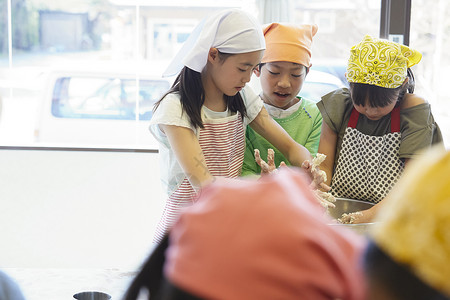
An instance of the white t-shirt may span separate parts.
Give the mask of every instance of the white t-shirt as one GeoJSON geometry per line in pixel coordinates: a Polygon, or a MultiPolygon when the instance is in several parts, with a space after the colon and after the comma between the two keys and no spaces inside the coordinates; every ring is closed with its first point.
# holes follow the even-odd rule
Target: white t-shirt
{"type": "MultiPolygon", "coordinates": [[[[167,137],[159,128],[159,124],[179,126],[189,128],[199,137],[199,130],[191,125],[189,118],[186,112],[183,113],[179,94],[173,93],[166,96],[160,103],[157,109],[154,113],[150,122],[150,131],[159,142],[160,164],[161,180],[164,188],[169,195],[175,190],[185,177],[185,175],[174,154],[167,137]]],[[[245,132],[246,126],[254,120],[261,110],[263,106],[263,102],[258,95],[256,95],[250,88],[246,87],[240,91],[247,113],[247,117],[244,117],[243,127],[245,132]]],[[[203,122],[212,119],[216,120],[230,116],[232,113],[227,110],[224,112],[215,112],[203,106],[201,114],[203,122]]]]}
{"type": "Polygon", "coordinates": [[[272,118],[286,118],[293,114],[293,113],[297,112],[301,105],[302,101],[302,99],[300,99],[297,103],[290,107],[286,109],[281,108],[270,105],[271,104],[264,103],[264,105],[269,114],[272,118]]]}

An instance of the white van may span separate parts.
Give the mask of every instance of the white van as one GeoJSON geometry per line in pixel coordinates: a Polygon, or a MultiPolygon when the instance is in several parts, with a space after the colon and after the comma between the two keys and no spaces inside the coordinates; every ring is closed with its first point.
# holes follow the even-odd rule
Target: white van
{"type": "Polygon", "coordinates": [[[142,75],[137,79],[136,73],[101,71],[79,71],[70,69],[70,71],[51,71],[48,76],[47,83],[38,114],[34,134],[36,143],[44,146],[128,148],[157,149],[158,145],[148,129],[154,103],[171,87],[171,81],[156,76],[142,75]]]}
{"type": "MultiPolygon", "coordinates": [[[[138,81],[135,73],[127,72],[117,72],[118,67],[111,71],[93,66],[93,70],[78,70],[71,68],[66,71],[53,70],[48,74],[47,83],[39,109],[34,135],[36,144],[41,146],[58,147],[118,148],[143,149],[158,150],[158,144],[148,129],[154,104],[170,87],[173,79],[164,79],[159,76],[145,75],[141,72],[138,81]]],[[[332,90],[345,86],[343,82],[332,74],[311,70],[307,76],[300,95],[315,101],[319,101],[321,96],[332,90]]],[[[255,75],[249,84],[256,92],[260,91],[259,79],[255,75]]]]}

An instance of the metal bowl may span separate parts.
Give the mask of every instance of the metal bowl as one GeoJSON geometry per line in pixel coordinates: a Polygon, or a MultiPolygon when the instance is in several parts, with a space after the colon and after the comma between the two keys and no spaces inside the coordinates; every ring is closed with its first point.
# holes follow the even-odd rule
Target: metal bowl
{"type": "MultiPolygon", "coordinates": [[[[343,198],[336,198],[335,207],[328,209],[328,213],[331,217],[335,219],[339,219],[344,213],[350,213],[368,209],[372,207],[374,204],[369,202],[351,199],[343,198]]],[[[335,223],[329,225],[336,226],[347,227],[352,229],[359,233],[363,234],[367,233],[369,229],[374,223],[347,224],[335,223]]]]}
{"type": "Polygon", "coordinates": [[[81,292],[74,295],[72,296],[76,299],[81,300],[107,300],[111,299],[111,296],[108,294],[102,292],[92,291],[84,291],[86,292],[81,292]]]}

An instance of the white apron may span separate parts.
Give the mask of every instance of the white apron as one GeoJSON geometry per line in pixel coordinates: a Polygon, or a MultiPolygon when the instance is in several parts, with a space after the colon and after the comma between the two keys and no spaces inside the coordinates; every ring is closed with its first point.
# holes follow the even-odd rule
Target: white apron
{"type": "Polygon", "coordinates": [[[353,108],[344,136],[342,146],[332,180],[332,194],[336,197],[346,198],[369,201],[377,203],[383,199],[392,188],[402,174],[404,167],[404,163],[398,156],[401,141],[400,124],[400,111],[399,107],[395,107],[391,113],[391,132],[381,136],[374,136],[366,135],[357,130],[356,125],[360,114],[353,108]]]}
{"type": "MultiPolygon", "coordinates": [[[[240,174],[244,158],[245,144],[245,132],[239,112],[234,115],[225,118],[215,119],[208,119],[204,121],[204,128],[199,130],[199,143],[205,158],[207,168],[214,177],[222,177],[237,178],[240,174]]],[[[161,219],[157,227],[154,242],[159,242],[176,221],[184,208],[193,204],[196,200],[197,194],[186,176],[177,188],[167,199],[165,208],[161,219]]]]}

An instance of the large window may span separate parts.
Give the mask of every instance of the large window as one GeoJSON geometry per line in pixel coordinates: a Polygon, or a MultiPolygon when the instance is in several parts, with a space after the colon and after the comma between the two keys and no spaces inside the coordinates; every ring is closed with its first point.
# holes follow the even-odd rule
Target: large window
{"type": "MultiPolygon", "coordinates": [[[[316,23],[319,29],[314,39],[312,54],[312,70],[303,89],[303,95],[319,100],[321,95],[332,89],[346,85],[345,70],[349,49],[365,35],[379,36],[381,0],[293,0],[279,1],[257,0],[229,1],[174,1],[91,0],[71,1],[37,0],[0,0],[0,97],[2,101],[0,124],[0,145],[50,146],[90,147],[156,148],[156,143],[147,129],[151,111],[150,106],[168,89],[174,78],[162,79],[161,74],[198,22],[215,11],[230,7],[242,8],[254,14],[262,24],[271,22],[316,23]],[[69,119],[73,127],[82,128],[86,131],[69,130],[62,122],[69,119]],[[114,141],[112,130],[120,132],[114,141]]],[[[422,94],[437,108],[435,112],[443,128],[450,117],[446,115],[446,103],[450,103],[445,87],[450,72],[448,58],[444,55],[448,39],[446,35],[449,25],[445,17],[449,12],[449,5],[446,0],[433,1],[413,0],[410,44],[424,54],[423,61],[414,69],[417,79],[417,91],[422,94]]]]}
{"type": "Polygon", "coordinates": [[[448,84],[450,81],[450,57],[446,52],[450,47],[450,21],[448,17],[450,14],[450,4],[448,0],[427,1],[425,0],[412,0],[411,26],[410,45],[421,52],[423,56],[421,62],[414,68],[416,83],[416,93],[424,97],[427,101],[431,103],[433,113],[441,129],[447,149],[450,147],[450,131],[446,128],[450,128],[450,94],[448,90],[448,84]]]}
{"type": "Polygon", "coordinates": [[[0,145],[90,147],[156,148],[156,143],[148,130],[148,122],[151,115],[151,106],[169,87],[173,78],[164,79],[160,76],[170,60],[175,55],[194,27],[201,19],[218,10],[229,7],[237,7],[249,11],[263,23],[274,21],[302,23],[318,23],[319,31],[315,39],[313,59],[314,67],[303,90],[303,95],[319,100],[321,95],[331,90],[345,85],[345,53],[349,46],[360,38],[361,32],[376,33],[378,24],[379,5],[372,5],[373,1],[270,1],[256,0],[234,1],[146,1],[96,0],[68,1],[36,0],[0,0],[2,11],[0,43],[0,94],[3,110],[0,121],[0,145]],[[356,28],[359,24],[358,31],[350,31],[346,28],[356,28]]]}

